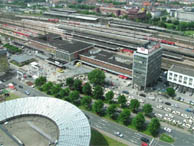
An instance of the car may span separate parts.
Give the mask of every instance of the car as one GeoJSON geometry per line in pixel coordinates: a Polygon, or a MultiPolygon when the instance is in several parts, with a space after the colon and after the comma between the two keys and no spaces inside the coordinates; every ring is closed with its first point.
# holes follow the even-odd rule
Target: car
{"type": "Polygon", "coordinates": [[[188,108],[184,110],[187,112],[193,112],[193,110],[188,108]]]}
{"type": "Polygon", "coordinates": [[[171,103],[167,102],[165,102],[165,104],[171,106],[171,103]]]}
{"type": "Polygon", "coordinates": [[[20,88],[23,88],[23,86],[21,85],[17,86],[20,88]]]}
{"type": "Polygon", "coordinates": [[[146,95],[142,93],[140,94],[139,95],[139,96],[146,97],[146,95]]]}
{"type": "Polygon", "coordinates": [[[123,92],[122,90],[122,93],[127,94],[129,94],[129,92],[124,90],[123,92]]]}
{"type": "Polygon", "coordinates": [[[141,139],[141,141],[148,143],[149,143],[149,139],[144,137],[139,138],[141,139]]]}
{"type": "Polygon", "coordinates": [[[114,132],[115,135],[121,138],[123,137],[123,134],[121,132],[117,131],[118,132],[114,132]]]}
{"type": "Polygon", "coordinates": [[[26,90],[25,93],[26,95],[30,95],[30,92],[26,90]]]}

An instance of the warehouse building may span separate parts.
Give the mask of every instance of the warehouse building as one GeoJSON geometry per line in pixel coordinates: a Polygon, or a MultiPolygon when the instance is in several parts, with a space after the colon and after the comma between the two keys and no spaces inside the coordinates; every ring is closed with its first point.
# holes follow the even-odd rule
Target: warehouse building
{"type": "Polygon", "coordinates": [[[144,89],[145,91],[146,87],[150,86],[155,83],[158,79],[160,75],[161,69],[162,47],[161,49],[160,44],[160,43],[152,41],[151,41],[141,46],[143,47],[138,47],[136,52],[134,53],[133,64],[133,86],[136,87],[141,90],[144,89]]]}
{"type": "Polygon", "coordinates": [[[184,87],[188,88],[189,89],[194,89],[194,69],[188,68],[184,66],[182,66],[172,65],[172,66],[168,71],[167,77],[167,81],[169,81],[171,85],[177,85],[183,88],[184,87]]]}

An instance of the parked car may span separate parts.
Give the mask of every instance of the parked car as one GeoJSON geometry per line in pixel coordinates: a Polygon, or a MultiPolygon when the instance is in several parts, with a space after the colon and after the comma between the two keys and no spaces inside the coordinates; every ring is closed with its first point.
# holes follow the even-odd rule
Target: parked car
{"type": "Polygon", "coordinates": [[[141,141],[148,143],[149,143],[149,139],[148,139],[144,137],[139,138],[141,139],[141,141]]]}
{"type": "Polygon", "coordinates": [[[26,95],[30,95],[30,92],[26,90],[25,93],[26,95]]]}
{"type": "Polygon", "coordinates": [[[129,94],[129,92],[124,90],[123,92],[122,90],[122,93],[127,94],[129,94]]]}
{"type": "Polygon", "coordinates": [[[23,86],[21,85],[17,86],[20,88],[23,88],[23,86]]]}
{"type": "Polygon", "coordinates": [[[193,110],[188,108],[184,110],[187,112],[193,112],[193,110]]]}
{"type": "Polygon", "coordinates": [[[146,97],[146,95],[142,93],[140,94],[139,95],[139,96],[146,97]]]}
{"type": "Polygon", "coordinates": [[[171,106],[171,103],[167,102],[165,102],[165,104],[171,106]]]}

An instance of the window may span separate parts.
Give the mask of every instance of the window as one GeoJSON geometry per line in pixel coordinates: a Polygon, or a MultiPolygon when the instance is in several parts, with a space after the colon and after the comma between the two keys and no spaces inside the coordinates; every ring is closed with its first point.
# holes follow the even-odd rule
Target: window
{"type": "Polygon", "coordinates": [[[174,74],[174,77],[177,77],[177,74],[174,74]]]}
{"type": "Polygon", "coordinates": [[[172,73],[169,73],[169,76],[172,76],[172,73]]]}
{"type": "Polygon", "coordinates": [[[174,81],[177,81],[176,77],[175,79],[174,77],[174,81]]]}
{"type": "Polygon", "coordinates": [[[187,77],[184,77],[185,82],[187,79],[187,77]]]}
{"type": "Polygon", "coordinates": [[[182,76],[180,74],[179,79],[183,80],[182,79],[182,76]]]}
{"type": "Polygon", "coordinates": [[[172,80],[172,77],[169,77],[169,80],[172,80]]]}

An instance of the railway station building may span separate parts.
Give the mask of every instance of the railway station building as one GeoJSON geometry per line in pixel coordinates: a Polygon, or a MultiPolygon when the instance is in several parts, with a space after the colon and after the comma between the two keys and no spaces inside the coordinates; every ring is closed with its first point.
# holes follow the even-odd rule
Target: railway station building
{"type": "Polygon", "coordinates": [[[133,87],[137,87],[140,90],[145,90],[147,86],[148,87],[151,86],[157,81],[160,76],[161,70],[161,63],[162,53],[162,49],[159,42],[149,41],[151,42],[145,43],[142,47],[138,47],[136,52],[134,52],[133,63],[133,74],[132,72],[133,80],[133,87]]]}

